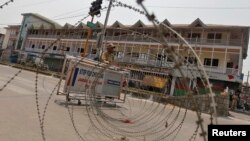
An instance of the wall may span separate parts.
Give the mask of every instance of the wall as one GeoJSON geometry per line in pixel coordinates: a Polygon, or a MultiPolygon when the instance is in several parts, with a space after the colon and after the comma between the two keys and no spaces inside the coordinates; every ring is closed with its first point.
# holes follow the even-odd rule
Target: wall
{"type": "Polygon", "coordinates": [[[2,49],[6,49],[7,47],[10,36],[10,31],[11,33],[10,29],[7,29],[6,32],[3,42],[2,49]]]}
{"type": "Polygon", "coordinates": [[[1,50],[4,38],[5,35],[0,33],[0,48],[1,50]]]}
{"type": "Polygon", "coordinates": [[[22,49],[23,45],[24,45],[24,41],[26,37],[28,29],[29,28],[33,25],[35,27],[41,26],[43,24],[46,28],[46,26],[50,26],[51,25],[46,22],[42,20],[31,15],[24,15],[21,27],[20,28],[20,32],[18,36],[18,40],[15,48],[18,49],[22,49]]]}

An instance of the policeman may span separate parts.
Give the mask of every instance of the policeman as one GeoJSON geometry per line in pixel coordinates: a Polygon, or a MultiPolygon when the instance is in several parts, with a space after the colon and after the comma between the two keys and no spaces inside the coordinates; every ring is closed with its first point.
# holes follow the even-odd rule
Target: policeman
{"type": "Polygon", "coordinates": [[[111,43],[107,45],[107,51],[103,53],[101,57],[101,61],[105,63],[109,63],[113,62],[114,58],[114,50],[115,46],[111,43]]]}

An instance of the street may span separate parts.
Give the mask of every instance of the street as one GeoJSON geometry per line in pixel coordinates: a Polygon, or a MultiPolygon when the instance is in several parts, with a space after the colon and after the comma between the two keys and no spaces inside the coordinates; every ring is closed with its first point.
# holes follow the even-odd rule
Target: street
{"type": "MultiPolygon", "coordinates": [[[[0,93],[0,139],[3,141],[40,141],[42,140],[37,111],[36,107],[35,90],[35,72],[23,71],[0,93]]],[[[54,93],[47,110],[44,124],[46,141],[79,141],[80,139],[73,127],[67,108],[62,104],[65,100],[65,96],[58,96],[54,93]]],[[[74,106],[74,120],[81,136],[82,136],[88,140],[94,141],[101,140],[111,140],[111,139],[104,137],[100,134],[98,134],[95,128],[91,126],[91,122],[88,118],[85,106],[74,106]]],[[[59,80],[50,76],[39,75],[38,87],[40,112],[42,114],[46,102],[51,92],[59,80]]],[[[190,138],[195,130],[197,117],[195,113],[188,110],[184,123],[176,139],[177,141],[190,138]]],[[[218,120],[219,124],[250,124],[250,119],[248,115],[231,112],[232,117],[219,117],[218,120]]],[[[7,66],[0,65],[0,88],[18,71],[18,69],[7,66]]],[[[133,111],[140,111],[140,105],[135,98],[128,97],[128,99],[124,107],[128,109],[130,105],[127,103],[131,103],[133,111]]],[[[159,119],[152,119],[151,125],[155,123],[166,116],[166,115],[171,106],[168,106],[160,116],[159,114],[159,119]]],[[[210,116],[206,114],[201,114],[205,122],[205,128],[207,131],[207,126],[210,116]]],[[[144,106],[142,107],[149,108],[151,104],[151,101],[146,101],[144,106]]],[[[184,116],[184,110],[181,110],[179,120],[184,116]]],[[[131,140],[143,140],[143,138],[133,138],[127,137],[131,140]]],[[[108,112],[112,114],[116,110],[108,109],[108,112]]],[[[196,140],[202,140],[198,135],[196,140]]],[[[145,140],[150,140],[150,138],[145,137],[145,140]]],[[[177,107],[174,113],[177,113],[178,109],[177,107]]],[[[153,106],[157,105],[152,104],[153,106]]]]}

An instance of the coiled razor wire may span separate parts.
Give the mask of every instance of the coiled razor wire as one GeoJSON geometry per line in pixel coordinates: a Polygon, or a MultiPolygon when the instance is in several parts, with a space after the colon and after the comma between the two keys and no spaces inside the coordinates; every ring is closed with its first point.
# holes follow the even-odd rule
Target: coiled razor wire
{"type": "MultiPolygon", "coordinates": [[[[102,111],[99,106],[95,104],[96,102],[94,98],[93,101],[90,102],[90,107],[93,109],[88,111],[89,112],[93,112],[92,116],[93,116],[92,118],[90,114],[89,113],[89,118],[90,118],[92,125],[95,122],[99,123],[95,126],[99,131],[100,132],[104,134],[108,137],[113,137],[109,134],[112,132],[116,135],[118,134],[120,135],[124,135],[124,131],[127,133],[133,133],[133,135],[130,135],[126,134],[129,136],[134,136],[135,132],[130,132],[126,131],[121,129],[116,126],[115,128],[114,125],[112,125],[114,122],[114,118],[109,116],[102,111]],[[110,130],[114,127],[115,130],[123,131],[122,132],[122,133],[117,132],[117,131],[114,131],[110,130]],[[103,126],[106,126],[102,123],[106,122],[109,126],[105,127],[103,126]],[[95,119],[97,121],[95,121],[91,119],[95,119]],[[97,127],[98,125],[103,127],[97,127]],[[108,130],[108,132],[105,132],[105,130],[108,130]],[[110,122],[108,121],[109,119],[110,121],[110,122]],[[99,116],[94,116],[97,115],[99,116]]],[[[88,92],[90,93],[90,97],[95,97],[95,85],[92,84],[91,88],[88,92]]],[[[183,122],[180,122],[182,123],[173,130],[174,131],[175,131],[180,128],[183,122]]],[[[199,119],[198,123],[201,124],[202,124],[202,120],[199,116],[198,120],[199,119]]],[[[198,115],[200,115],[197,107],[194,108],[197,110],[198,115]]],[[[98,80],[97,78],[95,82],[98,80]]],[[[121,124],[118,125],[121,126],[121,124]]],[[[130,130],[132,129],[130,128],[129,128],[130,130]]],[[[194,131],[197,132],[197,130],[194,131]]],[[[174,139],[176,137],[175,135],[174,139]]],[[[164,138],[165,137],[161,138],[164,139],[164,138]]],[[[204,135],[204,130],[203,133],[204,135]]],[[[209,82],[207,83],[209,84],[209,82]]],[[[209,85],[207,86],[209,87],[209,85]]],[[[173,133],[172,131],[171,133],[173,133]]]]}
{"type": "MultiPolygon", "coordinates": [[[[92,98],[95,97],[95,84],[98,79],[97,77],[96,81],[92,81],[93,84],[92,84],[86,92],[87,93],[86,98],[87,96],[89,97],[85,99],[89,99],[92,100],[87,103],[91,104],[85,109],[88,113],[89,118],[94,128],[95,127],[98,131],[98,132],[108,137],[108,138],[112,138],[115,136],[121,136],[126,135],[130,137],[131,136],[145,136],[148,134],[142,133],[142,131],[137,132],[129,131],[132,129],[127,126],[122,128],[118,128],[117,125],[121,126],[123,125],[120,120],[115,118],[111,117],[104,112],[103,111],[96,103],[96,99],[92,98]]],[[[184,116],[183,115],[183,120],[179,123],[177,127],[172,130],[166,136],[166,132],[164,132],[164,136],[160,136],[155,140],[162,140],[169,136],[170,135],[176,132],[176,133],[172,139],[176,139],[175,138],[180,130],[186,116],[184,116]]],[[[170,128],[168,128],[167,132],[171,129],[177,120],[173,120],[169,125],[170,128]]],[[[107,66],[106,67],[106,68],[101,71],[100,74],[102,74],[111,64],[107,66]]],[[[196,135],[198,130],[195,130],[194,135],[196,135]]],[[[179,111],[175,118],[179,117],[179,111]]],[[[151,133],[152,135],[152,132],[148,131],[149,135],[151,133]]],[[[148,119],[148,116],[143,117],[148,119]]],[[[156,114],[154,113],[152,111],[152,114],[156,114]]],[[[146,105],[146,102],[143,104],[146,105]]],[[[72,114],[73,116],[73,112],[72,110],[72,114]]],[[[168,114],[166,115],[170,115],[172,114],[168,114]]],[[[132,126],[136,127],[135,125],[132,126]]],[[[143,120],[143,119],[144,118],[140,119],[143,120]]],[[[164,131],[164,130],[165,129],[161,130],[164,131]]],[[[186,115],[186,111],[185,114],[186,115]]]]}
{"type": "MultiPolygon", "coordinates": [[[[89,105],[86,108],[90,122],[99,134],[105,136],[109,139],[116,137],[124,136],[138,138],[136,137],[153,140],[165,140],[168,138],[175,139],[179,133],[185,120],[187,112],[187,108],[178,107],[177,113],[175,113],[176,106],[172,105],[172,103],[180,102],[180,99],[173,97],[168,98],[160,96],[154,96],[154,100],[149,102],[148,100],[143,99],[145,95],[140,93],[135,97],[128,97],[127,102],[122,105],[129,107],[129,113],[120,109],[120,115],[114,115],[105,112],[105,110],[97,104],[95,89],[96,84],[99,77],[96,77],[95,79],[86,91],[85,99],[89,105]],[[182,109],[184,110],[184,113],[180,119],[182,109]],[[125,123],[127,119],[131,123],[125,123]],[[166,102],[162,103],[163,98],[166,102]],[[137,110],[134,108],[138,106],[137,110]]],[[[190,72],[192,77],[196,76],[195,73],[199,73],[206,79],[202,81],[203,85],[208,88],[212,103],[211,106],[215,109],[211,115],[211,123],[214,119],[217,124],[216,115],[216,111],[214,98],[206,73],[203,68],[202,64],[192,48],[177,32],[163,23],[159,23],[152,15],[150,16],[144,7],[143,7],[144,11],[122,3],[116,0],[113,7],[124,7],[147,16],[153,23],[157,29],[162,28],[156,25],[154,22],[164,26],[163,30],[167,29],[176,34],[179,38],[183,40],[183,44],[187,45],[193,54],[197,59],[199,63],[198,72],[190,72]]],[[[35,86],[36,104],[42,137],[44,141],[46,140],[44,129],[45,118],[47,109],[53,93],[58,86],[59,81],[52,91],[45,105],[42,116],[41,116],[38,93],[38,68],[36,72],[35,86]]],[[[167,66],[168,68],[172,67],[173,70],[177,70],[184,76],[180,67],[182,66],[183,61],[187,61],[183,57],[176,53],[174,49],[169,47],[167,43],[163,40],[154,39],[156,43],[161,43],[162,47],[167,50],[169,54],[172,54],[176,66],[167,66]]],[[[193,109],[197,114],[198,119],[197,126],[189,140],[195,140],[199,128],[200,126],[204,137],[205,132],[200,112],[198,106],[193,109]]],[[[88,139],[80,134],[76,126],[77,122],[74,119],[73,112],[73,108],[70,110],[68,105],[68,110],[74,129],[82,141],[88,139]]],[[[197,104],[192,95],[191,90],[187,97],[182,99],[183,101],[190,100],[197,104]]],[[[47,48],[43,51],[42,56],[55,44],[60,40],[61,36],[47,48]]],[[[99,76],[112,65],[113,64],[108,64],[99,72],[99,76]]],[[[135,33],[133,30],[133,36],[141,36],[144,38],[151,38],[140,33],[135,33]]],[[[132,63],[127,63],[123,66],[119,64],[120,67],[124,67],[129,69],[128,65],[135,65],[132,63]]],[[[1,90],[1,91],[16,77],[12,77],[1,90]]],[[[83,56],[74,66],[74,69],[84,58],[83,56]]],[[[86,18],[84,18],[77,23],[78,24],[86,18]]],[[[117,30],[129,30],[120,28],[117,30]]],[[[15,76],[21,73],[21,69],[15,76]]],[[[149,55],[156,57],[156,56],[152,54],[149,55]]],[[[162,65],[160,68],[164,68],[162,65]]],[[[143,6],[140,2],[139,4],[143,6]]]]}

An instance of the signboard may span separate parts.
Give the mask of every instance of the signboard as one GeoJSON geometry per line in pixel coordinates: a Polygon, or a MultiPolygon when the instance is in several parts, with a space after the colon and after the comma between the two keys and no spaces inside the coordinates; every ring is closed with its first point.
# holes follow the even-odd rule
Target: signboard
{"type": "Polygon", "coordinates": [[[155,87],[159,88],[163,88],[167,85],[166,84],[167,79],[165,78],[155,76],[147,75],[143,78],[143,81],[144,85],[152,86],[155,87]]]}
{"type": "Polygon", "coordinates": [[[124,78],[123,74],[119,73],[115,72],[117,71],[108,70],[104,72],[104,79],[102,95],[111,96],[113,97],[118,96],[118,92],[119,94],[120,96],[121,86],[122,88],[123,76],[124,78]]]}
{"type": "Polygon", "coordinates": [[[65,93],[71,93],[69,92],[78,93],[82,93],[86,92],[87,88],[94,85],[95,91],[95,95],[102,96],[118,97],[119,99],[122,85],[121,81],[122,82],[124,78],[124,73],[117,71],[109,69],[107,69],[102,73],[99,72],[103,70],[103,67],[100,65],[97,66],[97,62],[93,61],[89,59],[84,59],[89,61],[85,62],[80,62],[74,70],[74,61],[71,61],[70,64],[69,68],[72,70],[68,72],[66,78],[64,90],[65,93]]]}
{"type": "Polygon", "coordinates": [[[88,27],[92,28],[96,28],[96,24],[93,23],[88,21],[87,24],[88,27]]]}

